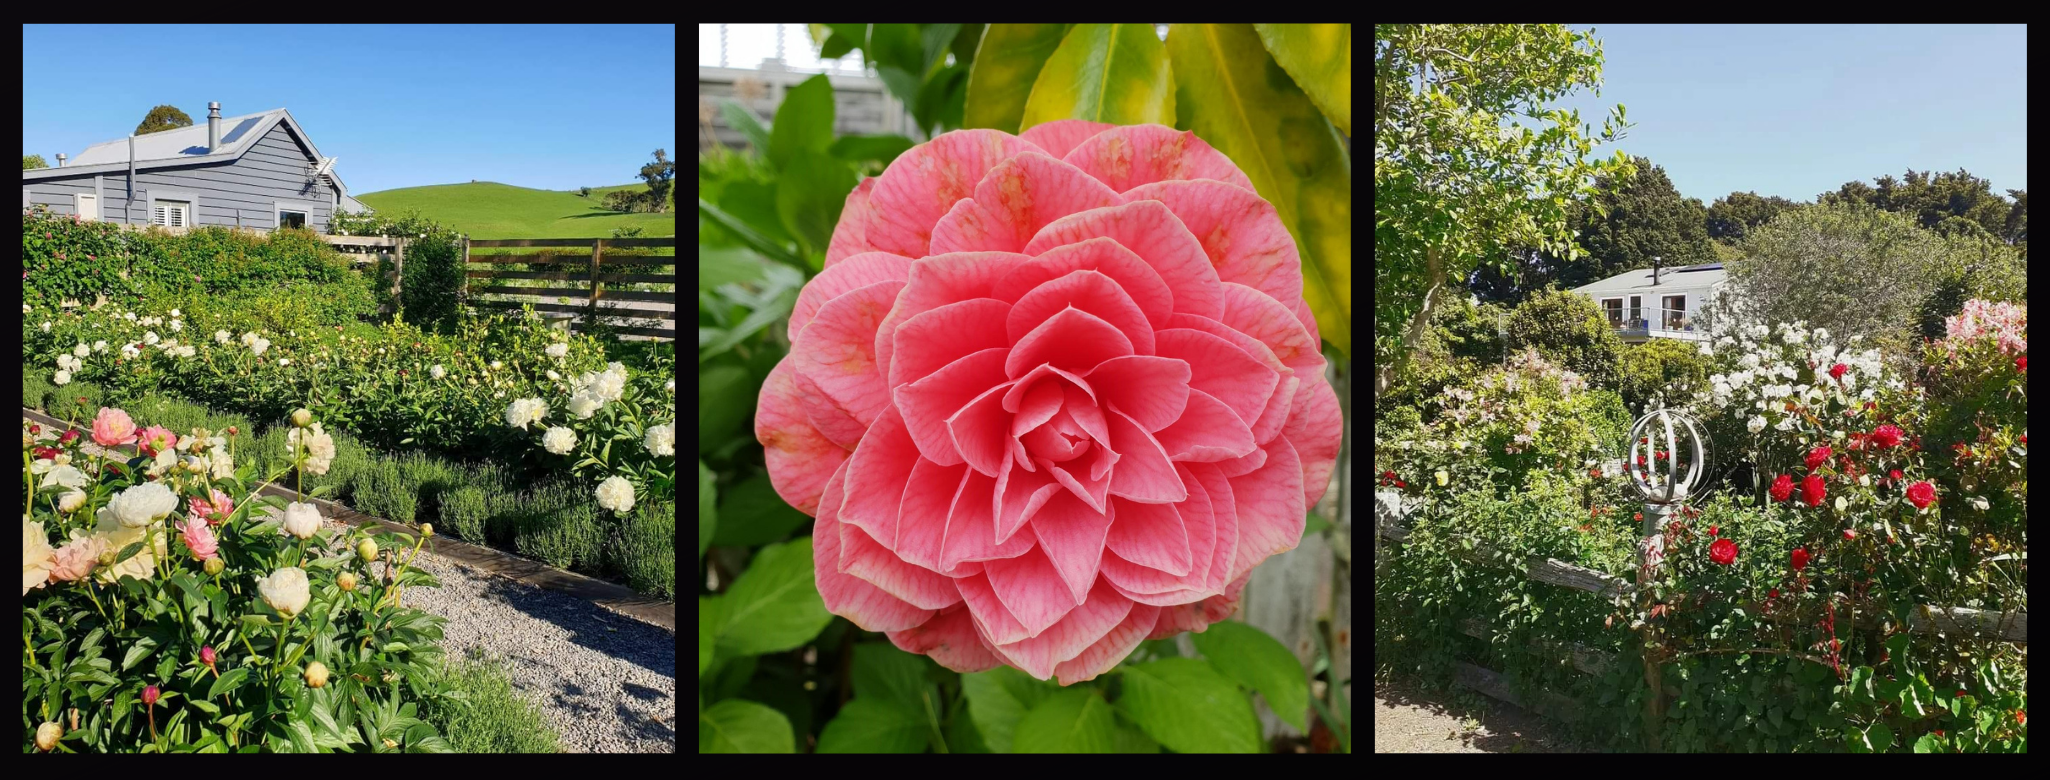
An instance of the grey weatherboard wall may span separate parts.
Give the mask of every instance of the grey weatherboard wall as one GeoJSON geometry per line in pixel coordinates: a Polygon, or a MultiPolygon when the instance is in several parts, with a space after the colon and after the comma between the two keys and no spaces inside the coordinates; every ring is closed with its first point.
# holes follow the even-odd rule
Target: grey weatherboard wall
{"type": "Polygon", "coordinates": [[[189,193],[197,199],[193,206],[193,224],[270,230],[276,228],[278,203],[303,202],[309,228],[326,234],[336,194],[327,180],[308,177],[314,158],[284,122],[277,123],[248,152],[235,161],[137,170],[135,200],[128,202],[126,171],[24,181],[31,203],[49,206],[51,213],[59,215],[76,214],[74,194],[99,192],[101,221],[147,224],[150,213],[150,191],[189,193]]]}

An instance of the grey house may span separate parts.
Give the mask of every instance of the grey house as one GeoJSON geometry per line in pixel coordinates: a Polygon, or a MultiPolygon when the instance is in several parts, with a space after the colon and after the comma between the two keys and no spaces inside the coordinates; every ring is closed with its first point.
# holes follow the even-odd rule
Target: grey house
{"type": "Polygon", "coordinates": [[[218,103],[210,103],[207,124],[114,140],[91,146],[67,163],[63,154],[57,155],[58,167],[22,171],[23,208],[39,203],[58,215],[78,215],[80,219],[166,227],[223,226],[268,231],[281,226],[303,226],[325,234],[333,212],[364,213],[371,210],[354,200],[332,170],[334,159],[322,157],[298,122],[284,109],[222,119],[218,103]]]}

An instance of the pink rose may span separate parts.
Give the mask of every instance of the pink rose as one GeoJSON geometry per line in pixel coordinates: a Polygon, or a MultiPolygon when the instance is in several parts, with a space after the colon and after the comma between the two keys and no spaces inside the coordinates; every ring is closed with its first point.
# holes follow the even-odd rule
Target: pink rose
{"type": "Polygon", "coordinates": [[[136,425],[126,412],[112,407],[102,407],[95,419],[92,428],[94,442],[104,447],[132,444],[135,443],[138,431],[136,425]]]}
{"type": "Polygon", "coordinates": [[[793,348],[764,383],[755,420],[773,485],[790,504],[817,517],[813,538],[817,583],[828,609],[959,672],[1009,665],[1066,684],[1094,678],[1146,640],[1204,628],[1231,613],[1252,568],[1269,556],[1297,546],[1307,509],[1326,491],[1339,445],[1341,418],[1324,366],[1295,245],[1275,212],[1231,161],[1192,134],[1156,125],[1118,127],[1069,119],[1035,126],[1019,137],[993,130],[957,130],[914,148],[850,193],[820,274],[800,292],[788,326],[793,348]]]}
{"type": "Polygon", "coordinates": [[[177,525],[186,545],[198,560],[204,561],[216,557],[218,553],[217,539],[209,526],[201,521],[189,521],[177,525]]]}

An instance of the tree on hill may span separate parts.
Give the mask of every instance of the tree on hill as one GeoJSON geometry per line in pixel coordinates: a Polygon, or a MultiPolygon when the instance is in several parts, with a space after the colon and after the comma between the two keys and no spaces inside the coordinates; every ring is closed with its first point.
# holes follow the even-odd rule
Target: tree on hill
{"type": "Polygon", "coordinates": [[[135,130],[134,134],[139,135],[192,126],[194,121],[185,113],[172,105],[159,105],[151,109],[135,130]]]}
{"type": "Polygon", "coordinates": [[[666,150],[658,149],[653,152],[654,161],[643,167],[638,175],[649,185],[648,204],[654,213],[666,213],[669,193],[675,173],[675,163],[666,159],[666,150]]]}
{"type": "Polygon", "coordinates": [[[1777,196],[1760,196],[1753,192],[1733,192],[1728,196],[1718,199],[1708,208],[1707,229],[1710,238],[1728,244],[1735,244],[1750,230],[1768,222],[1782,212],[1805,204],[1777,196]]]}
{"type": "Polygon", "coordinates": [[[1922,227],[1948,234],[1977,235],[1955,222],[1946,227],[1946,220],[1955,217],[1977,223],[1986,233],[2014,246],[2026,240],[2010,224],[2023,191],[2009,191],[2018,198],[2015,204],[1993,192],[1989,181],[1974,176],[1964,169],[1953,172],[1917,172],[1909,168],[1901,180],[1888,175],[1873,180],[1872,186],[1860,181],[1847,182],[1834,192],[1825,192],[1818,196],[1817,203],[1852,201],[1865,203],[1881,210],[1908,215],[1922,227]]]}
{"type": "Polygon", "coordinates": [[[641,210],[647,194],[629,189],[611,192],[606,197],[604,203],[606,209],[623,213],[631,213],[641,210]]]}
{"type": "Polygon", "coordinates": [[[29,154],[22,157],[22,170],[40,169],[49,167],[47,163],[40,155],[29,154]]]}
{"type": "Polygon", "coordinates": [[[579,187],[579,193],[580,197],[588,198],[591,192],[591,188],[587,186],[579,187]]]}

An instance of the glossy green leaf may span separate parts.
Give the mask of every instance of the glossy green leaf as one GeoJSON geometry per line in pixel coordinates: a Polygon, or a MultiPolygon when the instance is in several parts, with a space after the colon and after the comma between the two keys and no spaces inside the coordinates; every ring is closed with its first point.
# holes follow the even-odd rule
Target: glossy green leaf
{"type": "Polygon", "coordinates": [[[1278,716],[1304,734],[1308,733],[1307,717],[1309,690],[1306,673],[1297,658],[1283,645],[1265,632],[1244,623],[1225,621],[1212,624],[1207,631],[1189,634],[1196,647],[1216,669],[1246,687],[1260,692],[1278,716]]]}
{"type": "Polygon", "coordinates": [[[717,204],[721,210],[738,219],[768,239],[780,245],[790,241],[790,236],[784,227],[776,209],[777,186],[773,183],[747,179],[727,182],[719,194],[717,204]]]}
{"type": "Polygon", "coordinates": [[[1313,512],[1306,515],[1306,522],[1302,536],[1306,538],[1322,532],[1332,525],[1331,521],[1313,512]]]}
{"type": "Polygon", "coordinates": [[[779,179],[777,194],[777,212],[783,224],[798,241],[807,254],[824,254],[847,197],[856,182],[856,175],[848,163],[829,156],[822,150],[805,149],[793,154],[779,179]]]}
{"type": "Polygon", "coordinates": [[[977,47],[969,79],[962,127],[992,128],[1016,134],[1035,79],[1073,24],[990,24],[977,47]]]}
{"type": "Polygon", "coordinates": [[[936,128],[959,127],[962,119],[969,66],[959,64],[941,68],[933,73],[920,88],[918,98],[913,108],[914,117],[922,127],[930,130],[936,128]]]}
{"type": "Polygon", "coordinates": [[[777,111],[771,128],[768,158],[775,169],[782,170],[788,168],[794,156],[805,150],[823,152],[831,145],[833,138],[835,110],[833,89],[825,74],[820,74],[786,90],[777,111]]]}
{"type": "Polygon", "coordinates": [[[700,714],[700,753],[794,753],[795,740],[787,717],[771,708],[746,700],[731,699],[718,703],[700,714]]]}
{"type": "Polygon", "coordinates": [[[858,697],[845,705],[820,734],[817,753],[921,753],[929,745],[924,717],[895,702],[858,697]]]}
{"type": "Polygon", "coordinates": [[[711,367],[701,372],[699,386],[700,424],[700,446],[702,451],[711,451],[738,432],[755,401],[750,391],[751,377],[747,369],[737,366],[721,365],[711,367]]]}
{"type": "Polygon", "coordinates": [[[884,65],[877,68],[878,76],[892,92],[907,106],[916,106],[918,92],[923,82],[919,74],[909,69],[891,65],[884,65]]]}
{"type": "Polygon", "coordinates": [[[1110,707],[1094,689],[1089,687],[1076,687],[1063,690],[1034,706],[1018,723],[1014,739],[1014,748],[1016,753],[1109,753],[1115,751],[1117,741],[1116,728],[1110,707]]]}
{"type": "Polygon", "coordinates": [[[749,141],[757,153],[766,153],[770,147],[770,130],[762,124],[754,112],[735,100],[727,99],[720,103],[721,114],[727,125],[741,132],[749,141]]]}
{"type": "Polygon", "coordinates": [[[1273,205],[1297,244],[1303,267],[1305,298],[1314,314],[1323,339],[1350,355],[1351,315],[1351,183],[1349,153],[1335,128],[1267,53],[1251,25],[1176,24],[1171,28],[1166,47],[1174,63],[1180,124],[1231,158],[1251,179],[1258,193],[1273,205]]]}
{"type": "Polygon", "coordinates": [[[1260,726],[1249,701],[1235,684],[1201,660],[1172,658],[1126,667],[1122,704],[1144,731],[1165,746],[1179,753],[1252,753],[1261,751],[1260,726]]]}
{"type": "Polygon", "coordinates": [[[989,750],[995,753],[1013,753],[1014,736],[1017,725],[1031,708],[1060,689],[1037,680],[1014,668],[1006,666],[986,671],[961,675],[963,691],[969,701],[969,713],[989,750]]]}
{"type": "Polygon", "coordinates": [[[1254,26],[1265,48],[1342,134],[1350,135],[1350,109],[1352,53],[1350,24],[1258,24],[1254,26]]]}
{"type": "Polygon", "coordinates": [[[837,60],[850,52],[856,47],[856,41],[840,35],[831,33],[820,46],[819,57],[823,60],[837,60]]]}
{"type": "Polygon", "coordinates": [[[1079,24],[1070,30],[1035,79],[1020,121],[1021,130],[1052,120],[1081,119],[1122,125],[1151,123],[1172,124],[1176,115],[1175,79],[1171,71],[1167,52],[1151,24],[1079,24]]]}
{"type": "Polygon", "coordinates": [[[698,199],[700,214],[732,233],[746,246],[768,258],[801,270],[810,271],[809,263],[786,245],[767,237],[741,220],[703,199],[698,199]]]}
{"type": "Polygon", "coordinates": [[[942,62],[946,53],[963,25],[956,23],[932,23],[920,25],[920,32],[922,51],[921,72],[930,72],[934,67],[942,62]]]}
{"type": "Polygon", "coordinates": [[[763,258],[750,250],[735,247],[721,248],[700,245],[698,252],[698,290],[708,290],[727,284],[740,284],[760,280],[763,276],[763,258]]]}
{"type": "MultiPolygon", "coordinates": [[[[763,302],[762,306],[754,310],[741,322],[700,347],[700,360],[701,364],[722,353],[787,316],[793,307],[797,294],[797,290],[783,290],[772,300],[763,302]]],[[[747,398],[745,406],[752,406],[752,398],[747,398]]],[[[720,424],[731,424],[722,420],[720,424]]],[[[701,393],[703,385],[701,378],[701,393]]]]}
{"type": "Polygon", "coordinates": [[[721,616],[716,609],[712,598],[700,596],[698,600],[700,635],[700,664],[699,675],[703,676],[709,669],[716,654],[716,640],[721,616]]]}
{"type": "Polygon", "coordinates": [[[715,474],[699,459],[699,504],[700,514],[698,524],[700,533],[699,556],[703,556],[716,531],[717,523],[716,508],[717,492],[715,474]]]}
{"type": "Polygon", "coordinates": [[[863,49],[866,63],[879,69],[892,68],[910,76],[910,91],[902,91],[899,85],[886,78],[886,83],[896,95],[908,105],[915,100],[915,89],[926,69],[918,24],[893,23],[868,25],[868,39],[863,49]]]}
{"type": "Polygon", "coordinates": [[[794,649],[816,636],[833,617],[824,606],[815,585],[811,538],[801,537],[790,542],[765,546],[722,598],[723,621],[718,644],[720,652],[753,655],[794,649]]]}
{"type": "Polygon", "coordinates": [[[948,49],[954,56],[957,64],[971,65],[975,59],[977,46],[987,25],[979,23],[961,25],[948,49]]]}
{"type": "Polygon", "coordinates": [[[729,487],[723,494],[719,508],[720,522],[718,531],[712,542],[724,546],[757,546],[781,540],[792,531],[806,525],[812,518],[793,508],[776,493],[767,472],[758,472],[753,476],[729,487]]]}
{"type": "Polygon", "coordinates": [[[886,165],[917,144],[906,136],[890,134],[886,135],[844,135],[837,139],[829,149],[829,153],[836,158],[849,161],[876,160],[886,165]]]}
{"type": "Polygon", "coordinates": [[[1161,745],[1138,728],[1121,725],[1116,730],[1113,746],[1113,752],[1128,754],[1157,754],[1161,752],[1161,745]]]}
{"type": "Polygon", "coordinates": [[[913,712],[923,713],[927,706],[937,704],[930,700],[929,684],[925,675],[928,661],[925,656],[905,652],[888,641],[870,641],[855,645],[852,667],[854,689],[856,697],[894,702],[913,712]]]}

